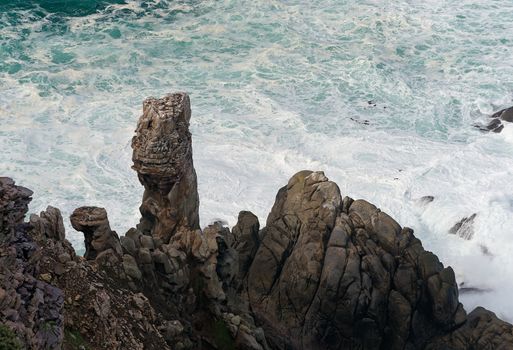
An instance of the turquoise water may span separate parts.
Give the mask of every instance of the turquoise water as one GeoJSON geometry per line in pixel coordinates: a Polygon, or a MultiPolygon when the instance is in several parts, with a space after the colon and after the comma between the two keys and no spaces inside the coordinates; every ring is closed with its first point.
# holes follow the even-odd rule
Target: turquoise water
{"type": "MultiPolygon", "coordinates": [[[[182,89],[191,95],[195,163],[199,178],[202,225],[219,218],[233,225],[239,210],[253,210],[264,222],[278,188],[295,172],[305,168],[321,170],[338,183],[344,195],[371,200],[403,224],[414,228],[425,244],[458,272],[458,282],[492,291],[481,295],[463,297],[468,309],[480,303],[513,320],[513,307],[506,290],[513,287],[513,238],[513,188],[513,130],[509,125],[501,135],[482,134],[472,127],[494,111],[513,104],[513,0],[486,1],[455,0],[411,1],[120,1],[4,1],[0,2],[0,172],[35,190],[35,198],[30,210],[37,213],[49,204],[61,208],[65,216],[82,204],[106,206],[112,226],[121,234],[136,223],[142,190],[131,167],[130,141],[144,98],[182,89]],[[447,234],[449,228],[463,217],[476,213],[475,236],[470,242],[447,234]],[[423,206],[418,199],[426,194],[435,196],[435,202],[423,206]],[[482,254],[485,246],[493,256],[482,254]]],[[[80,249],[82,237],[68,226],[68,238],[80,249]]]]}

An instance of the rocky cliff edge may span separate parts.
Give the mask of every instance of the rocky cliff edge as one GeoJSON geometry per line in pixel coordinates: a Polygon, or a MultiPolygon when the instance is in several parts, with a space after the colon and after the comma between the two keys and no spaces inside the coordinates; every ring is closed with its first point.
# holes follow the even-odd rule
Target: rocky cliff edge
{"type": "Polygon", "coordinates": [[[338,187],[321,172],[303,171],[296,174],[279,191],[264,228],[260,228],[257,217],[247,210],[239,213],[237,224],[230,230],[218,223],[200,230],[198,214],[199,203],[189,127],[191,112],[189,98],[186,93],[176,93],[146,100],[132,142],[134,168],[144,189],[140,224],[120,237],[111,229],[105,209],[88,206],[75,209],[70,219],[73,227],[84,234],[86,254],[80,258],[66,239],[62,216],[58,209],[51,207],[37,215],[25,218],[32,192],[7,177],[0,180],[0,349],[293,349],[513,349],[513,326],[498,319],[492,312],[479,308],[467,314],[458,298],[458,288],[452,268],[444,266],[434,254],[425,250],[410,228],[403,227],[371,203],[342,196],[338,187]]]}

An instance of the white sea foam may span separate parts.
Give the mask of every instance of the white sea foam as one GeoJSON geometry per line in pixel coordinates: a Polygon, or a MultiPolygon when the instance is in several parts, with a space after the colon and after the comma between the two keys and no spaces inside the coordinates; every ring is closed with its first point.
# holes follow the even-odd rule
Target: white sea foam
{"type": "MultiPolygon", "coordinates": [[[[506,1],[487,3],[472,1],[386,2],[369,0],[356,2],[324,1],[128,1],[82,17],[63,17],[26,10],[0,13],[0,174],[14,177],[18,183],[35,190],[32,213],[51,205],[61,208],[66,218],[78,205],[106,206],[113,228],[122,234],[137,223],[142,190],[132,169],[130,142],[144,97],[180,90],[190,92],[193,108],[192,130],[195,162],[199,180],[202,225],[219,218],[233,225],[240,210],[252,210],[264,223],[277,191],[294,173],[302,169],[323,170],[347,195],[372,201],[403,225],[413,227],[427,249],[433,250],[446,265],[454,266],[459,283],[487,291],[461,296],[467,310],[481,304],[512,321],[513,307],[507,291],[513,288],[513,238],[513,192],[510,185],[513,171],[513,127],[507,126],[501,134],[482,134],[471,126],[494,111],[512,104],[513,46],[513,5],[506,1]],[[456,222],[477,212],[474,238],[468,242],[447,232],[456,222]],[[427,194],[435,197],[432,203],[418,201],[427,194]]],[[[80,249],[82,237],[67,224],[69,239],[80,249]]]]}

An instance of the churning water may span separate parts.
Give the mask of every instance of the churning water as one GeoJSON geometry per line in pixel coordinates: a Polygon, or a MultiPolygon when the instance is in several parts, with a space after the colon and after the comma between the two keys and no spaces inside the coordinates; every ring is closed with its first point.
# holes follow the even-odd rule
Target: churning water
{"type": "MultiPolygon", "coordinates": [[[[513,288],[513,129],[510,125],[500,134],[484,134],[472,127],[494,111],[513,104],[513,0],[401,0],[397,1],[365,0],[283,1],[265,0],[147,1],[139,0],[0,0],[0,173],[35,191],[31,212],[37,212],[49,205],[60,207],[66,218],[76,206],[95,205],[107,207],[112,227],[121,234],[137,223],[142,190],[132,169],[130,141],[144,98],[179,90],[190,93],[193,109],[194,158],[199,180],[202,225],[219,218],[233,225],[240,210],[252,210],[264,221],[277,191],[292,175],[301,169],[324,170],[327,176],[338,183],[343,194],[372,201],[403,225],[413,227],[425,246],[456,270],[458,282],[485,291],[461,297],[469,310],[479,303],[512,321],[513,307],[509,293],[513,288]],[[447,233],[453,224],[477,212],[472,241],[447,233]],[[428,204],[418,198],[434,195],[434,201],[428,204]]],[[[80,249],[83,237],[68,227],[68,238],[80,249]]]]}

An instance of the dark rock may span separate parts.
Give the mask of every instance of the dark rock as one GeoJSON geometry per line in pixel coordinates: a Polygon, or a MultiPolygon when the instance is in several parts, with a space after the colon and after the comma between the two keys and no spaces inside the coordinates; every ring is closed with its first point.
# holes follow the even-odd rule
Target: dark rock
{"type": "Polygon", "coordinates": [[[455,350],[480,349],[501,349],[508,350],[513,349],[513,330],[511,325],[498,319],[495,314],[483,308],[478,307],[467,316],[467,321],[460,327],[448,334],[436,338],[427,345],[426,350],[436,350],[440,349],[455,350]]]}
{"type": "Polygon", "coordinates": [[[122,247],[124,253],[131,254],[129,255],[135,256],[137,253],[137,248],[135,243],[134,240],[127,236],[123,236],[121,237],[120,238],[120,243],[122,247]]]}
{"type": "Polygon", "coordinates": [[[152,257],[149,249],[147,248],[143,248],[139,249],[139,259],[140,263],[145,264],[151,264],[152,262],[152,257]]]}
{"type": "Polygon", "coordinates": [[[175,321],[170,321],[166,323],[165,330],[165,338],[170,341],[172,341],[182,334],[184,330],[183,326],[179,320],[173,320],[175,321]]]}
{"type": "MultiPolygon", "coordinates": [[[[63,301],[63,291],[43,281],[37,279],[40,275],[41,261],[39,247],[29,234],[31,226],[23,223],[32,192],[15,184],[10,178],[0,178],[0,232],[4,235],[0,241],[0,324],[9,327],[21,344],[20,348],[33,349],[58,349],[63,340],[64,330],[63,301]]],[[[49,232],[52,237],[55,232],[49,232]]]]}
{"type": "Polygon", "coordinates": [[[462,219],[453,226],[449,231],[450,234],[455,234],[467,240],[469,240],[473,238],[474,232],[473,223],[474,225],[474,219],[476,218],[477,214],[475,213],[471,215],[472,216],[462,218],[462,219]]]}
{"type": "Polygon", "coordinates": [[[502,119],[497,118],[496,119],[492,119],[486,126],[475,125],[482,131],[490,131],[495,133],[499,133],[503,130],[504,126],[501,120],[502,119]]]}
{"type": "Polygon", "coordinates": [[[507,122],[513,122],[513,107],[510,107],[497,112],[490,117],[493,119],[497,119],[497,118],[507,122]]]}
{"type": "Polygon", "coordinates": [[[7,235],[12,234],[17,225],[22,224],[23,220],[28,209],[28,203],[31,201],[33,192],[21,186],[16,186],[12,179],[4,177],[0,177],[0,242],[5,239],[7,235]]]}
{"type": "Polygon", "coordinates": [[[434,201],[434,196],[424,196],[419,199],[420,204],[425,205],[426,205],[434,201]]]}
{"type": "Polygon", "coordinates": [[[126,233],[125,236],[133,240],[136,245],[136,247],[138,247],[140,246],[139,241],[140,243],[140,238],[142,235],[142,233],[138,230],[134,228],[130,228],[126,233]]]}
{"type": "Polygon", "coordinates": [[[482,131],[491,131],[496,133],[500,133],[503,130],[504,126],[503,122],[513,122],[513,106],[499,111],[495,113],[490,117],[491,121],[486,125],[474,125],[482,131]]]}
{"type": "Polygon", "coordinates": [[[140,237],[141,246],[148,249],[153,250],[155,249],[155,245],[152,237],[144,235],[140,237]]]}
{"type": "MultiPolygon", "coordinates": [[[[368,120],[361,120],[357,118],[350,117],[350,121],[351,120],[359,124],[364,125],[370,125],[370,121],[368,120]]],[[[374,106],[375,108],[375,105],[374,106]]]]}
{"type": "MultiPolygon", "coordinates": [[[[234,281],[238,276],[239,270],[239,256],[236,250],[228,245],[226,242],[226,235],[218,235],[216,239],[218,249],[217,264],[216,271],[220,279],[226,287],[232,285],[234,281]]],[[[226,228],[225,234],[227,230],[229,232],[226,228]]]]}
{"type": "Polygon", "coordinates": [[[239,268],[238,275],[241,280],[243,280],[247,273],[260,243],[259,232],[259,222],[257,217],[249,211],[241,211],[239,214],[237,224],[233,227],[232,232],[234,239],[232,246],[238,252],[238,262],[239,268]]]}
{"type": "Polygon", "coordinates": [[[486,289],[474,287],[462,287],[460,286],[459,290],[459,294],[482,294],[487,293],[491,291],[490,289],[486,289]]]}

